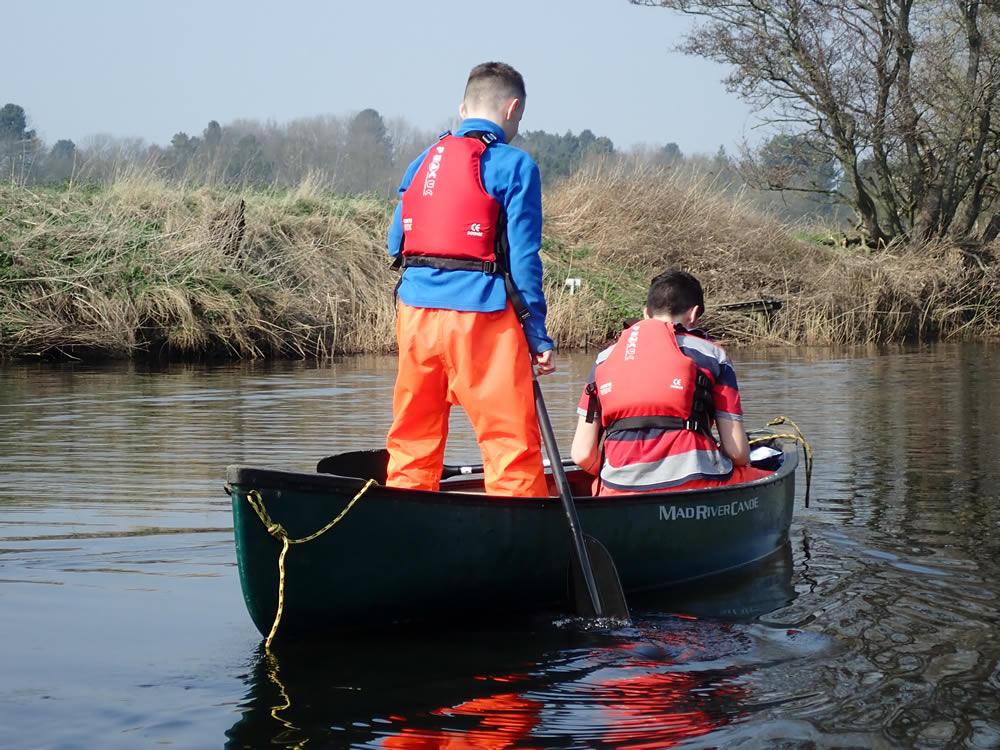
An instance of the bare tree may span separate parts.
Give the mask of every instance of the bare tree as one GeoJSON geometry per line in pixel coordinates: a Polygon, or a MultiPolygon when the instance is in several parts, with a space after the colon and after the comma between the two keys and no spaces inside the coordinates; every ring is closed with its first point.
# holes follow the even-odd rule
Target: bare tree
{"type": "Polygon", "coordinates": [[[8,175],[12,182],[23,184],[29,181],[36,159],[42,148],[42,144],[36,136],[35,131],[26,129],[27,121],[25,111],[21,106],[8,102],[0,110],[0,173],[5,179],[8,175]]]}
{"type": "Polygon", "coordinates": [[[1000,156],[1000,139],[993,123],[1000,84],[1000,6],[997,1],[963,0],[630,0],[632,4],[660,6],[701,18],[679,49],[733,67],[725,82],[728,88],[756,107],[764,122],[809,145],[812,160],[833,157],[842,171],[842,182],[832,192],[852,206],[865,237],[875,245],[898,238],[921,239],[938,236],[994,238],[1000,229],[996,175],[1000,156]]]}
{"type": "Polygon", "coordinates": [[[103,132],[85,137],[77,148],[77,158],[83,179],[95,181],[110,181],[132,168],[141,167],[147,164],[149,151],[143,139],[135,137],[118,137],[103,132]]]}
{"type": "Polygon", "coordinates": [[[347,168],[342,176],[343,185],[351,192],[374,192],[389,195],[392,190],[387,179],[393,172],[392,161],[393,147],[382,116],[375,109],[367,108],[356,114],[348,123],[345,144],[345,154],[347,158],[347,168]]]}
{"type": "Polygon", "coordinates": [[[425,130],[417,128],[401,117],[395,117],[386,121],[386,129],[392,148],[393,179],[397,183],[403,171],[409,163],[420,155],[423,150],[434,143],[437,137],[445,128],[441,127],[437,130],[425,130]]]}

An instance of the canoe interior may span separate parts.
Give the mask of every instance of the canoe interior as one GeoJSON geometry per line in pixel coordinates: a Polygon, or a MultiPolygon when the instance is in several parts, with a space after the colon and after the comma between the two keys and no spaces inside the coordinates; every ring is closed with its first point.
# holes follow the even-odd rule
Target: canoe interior
{"type": "MultiPolygon", "coordinates": [[[[283,636],[329,629],[354,629],[369,623],[397,622],[480,613],[526,611],[566,606],[570,541],[565,516],[558,498],[497,498],[484,495],[482,477],[459,477],[442,482],[441,491],[429,492],[370,486],[338,525],[315,540],[290,546],[285,562],[285,597],[280,630],[283,636]]],[[[568,471],[583,530],[601,541],[611,554],[626,592],[646,591],[733,570],[769,556],[787,541],[794,496],[794,474],[799,458],[793,444],[785,450],[783,465],[772,475],[752,483],[721,488],[606,497],[590,497],[590,477],[581,471],[568,471]]],[[[250,616],[262,633],[269,632],[277,607],[279,541],[270,535],[246,498],[252,490],[260,494],[269,515],[293,540],[309,536],[329,523],[366,484],[362,479],[315,473],[281,471],[236,465],[228,467],[227,480],[233,504],[236,547],[242,588],[250,616]]]]}

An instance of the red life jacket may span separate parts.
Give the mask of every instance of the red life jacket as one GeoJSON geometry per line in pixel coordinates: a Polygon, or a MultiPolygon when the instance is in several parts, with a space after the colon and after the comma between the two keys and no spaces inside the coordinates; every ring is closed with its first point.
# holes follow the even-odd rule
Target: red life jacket
{"type": "Polygon", "coordinates": [[[498,201],[484,189],[481,177],[480,158],[485,151],[497,138],[491,133],[477,133],[477,137],[460,137],[447,133],[432,147],[402,197],[403,266],[426,265],[437,268],[498,272],[496,251],[498,231],[504,231],[500,224],[501,207],[498,201]],[[459,263],[434,262],[438,259],[448,259],[459,263]]]}
{"type": "Polygon", "coordinates": [[[402,197],[401,215],[403,230],[402,248],[392,267],[422,266],[447,270],[469,270],[502,276],[507,294],[519,319],[523,321],[530,317],[530,313],[515,285],[509,269],[509,254],[505,214],[501,205],[483,186],[480,160],[487,148],[497,142],[497,137],[489,131],[471,131],[460,137],[448,132],[431,148],[402,197]]]}
{"type": "Polygon", "coordinates": [[[610,437],[616,431],[652,428],[696,430],[710,436],[710,420],[712,379],[679,349],[673,324],[648,318],[639,322],[624,331],[608,357],[596,367],[592,398],[599,398],[603,425],[610,437]]]}

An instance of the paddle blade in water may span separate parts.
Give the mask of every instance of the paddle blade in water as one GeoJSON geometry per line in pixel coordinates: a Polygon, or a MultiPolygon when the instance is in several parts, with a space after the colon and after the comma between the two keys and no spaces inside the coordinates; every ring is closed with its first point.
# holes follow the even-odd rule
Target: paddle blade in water
{"type": "MultiPolygon", "coordinates": [[[[625,624],[632,622],[616,568],[610,554],[601,542],[592,536],[584,534],[584,540],[601,603],[603,617],[618,620],[625,624]]],[[[586,617],[596,617],[582,572],[579,565],[570,565],[570,583],[572,600],[577,614],[586,617]]]]}

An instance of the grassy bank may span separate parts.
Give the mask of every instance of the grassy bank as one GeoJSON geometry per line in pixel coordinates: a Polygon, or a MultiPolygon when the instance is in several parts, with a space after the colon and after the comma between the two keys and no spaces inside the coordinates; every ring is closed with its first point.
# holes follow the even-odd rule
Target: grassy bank
{"type": "MultiPolygon", "coordinates": [[[[392,205],[372,198],[332,196],[308,182],[292,192],[239,191],[171,185],[144,173],[123,177],[107,187],[0,188],[0,357],[303,357],[392,350],[394,272],[389,271],[384,239],[392,205]]],[[[962,337],[993,337],[1000,331],[996,260],[990,248],[973,249],[937,244],[871,253],[819,244],[796,230],[755,214],[696,181],[654,175],[584,174],[550,191],[545,198],[546,223],[543,253],[550,310],[549,329],[561,348],[601,344],[621,328],[622,319],[639,314],[649,277],[668,266],[683,266],[702,279],[708,298],[707,328],[727,343],[829,344],[962,337]],[[717,307],[761,298],[782,299],[782,309],[769,316],[751,316],[717,307]],[[581,278],[581,287],[571,295],[566,278],[581,278]]]]}

